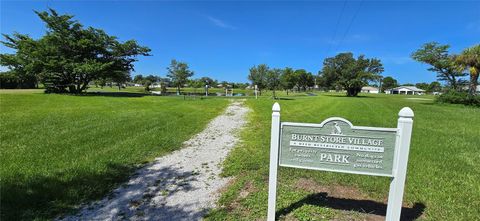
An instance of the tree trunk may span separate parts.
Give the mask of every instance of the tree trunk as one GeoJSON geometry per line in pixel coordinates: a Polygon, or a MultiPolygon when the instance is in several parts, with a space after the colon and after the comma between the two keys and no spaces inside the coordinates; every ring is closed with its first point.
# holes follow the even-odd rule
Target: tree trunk
{"type": "Polygon", "coordinates": [[[276,99],[275,93],[275,89],[272,90],[273,99],[276,99]]]}
{"type": "Polygon", "coordinates": [[[74,85],[70,85],[68,86],[69,90],[69,93],[73,93],[71,94],[76,93],[76,89],[74,85]]]}
{"type": "Polygon", "coordinates": [[[458,91],[457,84],[457,82],[455,76],[452,76],[451,81],[452,89],[456,90],[457,91],[458,91]]]}
{"type": "Polygon", "coordinates": [[[469,94],[472,96],[476,95],[476,90],[478,83],[479,74],[477,73],[478,74],[471,73],[470,76],[469,94]]]}
{"type": "Polygon", "coordinates": [[[177,86],[177,95],[180,95],[180,86],[177,86]]]}
{"type": "Polygon", "coordinates": [[[355,88],[347,88],[347,96],[349,97],[353,97],[358,95],[358,90],[355,88]]]}

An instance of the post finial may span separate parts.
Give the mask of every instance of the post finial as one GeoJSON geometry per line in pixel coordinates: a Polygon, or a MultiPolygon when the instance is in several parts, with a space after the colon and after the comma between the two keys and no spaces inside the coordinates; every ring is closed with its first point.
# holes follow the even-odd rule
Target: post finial
{"type": "Polygon", "coordinates": [[[398,117],[412,118],[414,117],[414,113],[412,109],[408,107],[405,107],[400,110],[398,115],[400,116],[398,117]]]}
{"type": "Polygon", "coordinates": [[[280,112],[280,105],[276,102],[275,102],[272,108],[272,111],[275,112],[280,112]]]}

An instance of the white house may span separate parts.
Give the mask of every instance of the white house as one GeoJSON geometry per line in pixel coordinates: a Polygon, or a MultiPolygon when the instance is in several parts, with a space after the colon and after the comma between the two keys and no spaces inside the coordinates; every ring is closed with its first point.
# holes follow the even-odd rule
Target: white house
{"type": "Polygon", "coordinates": [[[367,86],[363,87],[362,86],[361,92],[364,93],[371,93],[378,94],[379,92],[379,88],[367,86]]]}
{"type": "MultiPolygon", "coordinates": [[[[477,85],[476,89],[476,93],[480,93],[480,85],[477,85]]],[[[464,85],[463,90],[468,91],[469,90],[469,86],[467,86],[469,85],[465,86],[464,85]]]]}
{"type": "Polygon", "coordinates": [[[416,95],[423,95],[425,92],[425,90],[420,89],[414,86],[402,86],[398,87],[391,89],[385,91],[386,94],[399,94],[416,95]]]}

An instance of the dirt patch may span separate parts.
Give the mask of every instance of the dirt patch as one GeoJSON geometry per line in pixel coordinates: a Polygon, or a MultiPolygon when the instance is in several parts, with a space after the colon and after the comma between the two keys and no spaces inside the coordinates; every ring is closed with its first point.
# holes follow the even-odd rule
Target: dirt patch
{"type": "Polygon", "coordinates": [[[239,198],[242,199],[246,198],[249,194],[256,191],[257,190],[254,185],[252,181],[248,181],[244,186],[240,192],[239,194],[239,198]]]}
{"type": "Polygon", "coordinates": [[[361,199],[369,199],[367,195],[358,190],[357,188],[353,187],[337,185],[332,185],[326,186],[320,185],[316,182],[314,180],[310,179],[301,178],[295,183],[295,187],[308,192],[314,193],[323,192],[328,194],[328,196],[338,198],[361,199]]]}
{"type": "MultiPolygon", "coordinates": [[[[289,213],[305,205],[313,205],[335,209],[339,214],[332,220],[357,220],[376,221],[385,220],[385,215],[388,203],[375,201],[375,200],[359,190],[358,188],[339,185],[330,185],[326,186],[320,185],[312,179],[301,178],[294,185],[294,187],[310,193],[307,197],[293,204],[289,207],[283,209],[283,215],[290,218],[289,213]]],[[[425,206],[423,203],[417,203],[412,206],[410,206],[404,203],[401,220],[414,220],[422,216],[425,206]]]]}

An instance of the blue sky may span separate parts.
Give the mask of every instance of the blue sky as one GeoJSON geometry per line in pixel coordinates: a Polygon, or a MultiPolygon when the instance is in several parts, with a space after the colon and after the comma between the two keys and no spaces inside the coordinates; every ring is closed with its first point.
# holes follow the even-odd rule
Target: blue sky
{"type": "MultiPolygon", "coordinates": [[[[272,67],[284,67],[303,68],[315,74],[321,69],[323,60],[340,52],[351,51],[356,55],[363,54],[381,59],[385,67],[384,76],[392,76],[402,83],[429,82],[435,80],[435,74],[426,70],[428,66],[414,62],[409,55],[424,43],[434,41],[451,45],[451,52],[457,53],[466,47],[480,43],[480,1],[313,1],[295,2],[247,1],[243,2],[221,1],[202,2],[134,1],[2,1],[0,15],[1,33],[9,34],[15,31],[28,34],[37,39],[45,33],[45,28],[32,10],[44,10],[50,7],[62,13],[74,14],[75,18],[85,25],[103,29],[122,40],[135,39],[141,44],[151,48],[153,56],[140,58],[136,65],[136,73],[165,76],[167,66],[172,58],[187,62],[195,73],[195,77],[210,76],[219,80],[247,82],[248,69],[253,65],[265,63],[272,67]]],[[[2,53],[11,51],[2,46],[2,53]]]]}

